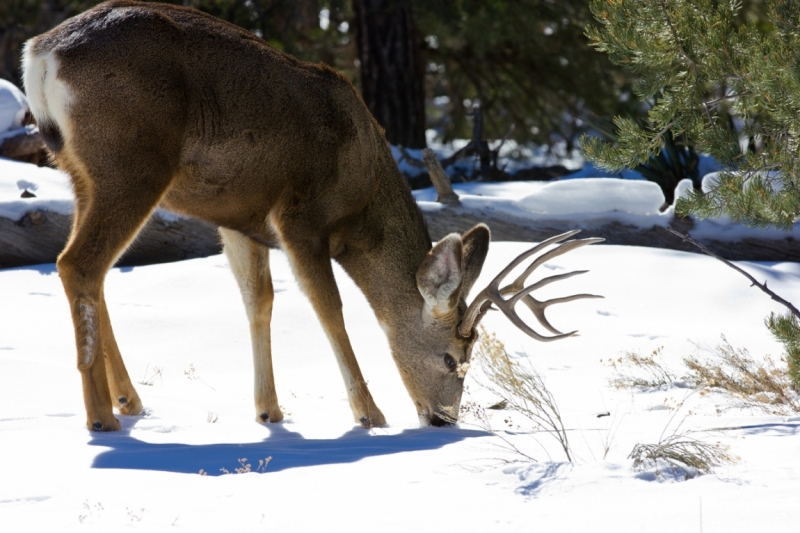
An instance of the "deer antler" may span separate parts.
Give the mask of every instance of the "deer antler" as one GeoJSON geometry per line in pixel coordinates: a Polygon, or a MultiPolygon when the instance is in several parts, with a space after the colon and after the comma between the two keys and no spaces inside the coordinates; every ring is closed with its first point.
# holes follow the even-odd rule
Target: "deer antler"
{"type": "Polygon", "coordinates": [[[549,306],[584,298],[602,298],[603,296],[587,294],[579,294],[542,301],[534,299],[530,293],[551,283],[588,272],[587,270],[571,272],[547,277],[525,288],[525,281],[535,269],[548,260],[583,246],[604,241],[604,238],[590,238],[563,242],[581,231],[574,230],[550,238],[517,257],[480,292],[469,306],[458,328],[458,333],[464,337],[470,337],[473,328],[494,303],[519,329],[538,341],[551,341],[566,338],[578,332],[562,333],[555,329],[547,320],[544,313],[549,306]],[[519,301],[523,301],[542,325],[555,336],[544,336],[539,334],[523,322],[514,309],[519,301]],[[555,248],[535,259],[527,269],[513,282],[503,288],[499,288],[500,282],[525,260],[549,246],[548,245],[561,243],[555,248]],[[505,300],[506,295],[514,295],[505,300]]]}

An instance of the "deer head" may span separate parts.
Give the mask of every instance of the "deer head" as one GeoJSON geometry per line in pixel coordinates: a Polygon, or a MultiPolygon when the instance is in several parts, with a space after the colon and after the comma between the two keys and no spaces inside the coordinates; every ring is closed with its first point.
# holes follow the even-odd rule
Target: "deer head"
{"type": "Polygon", "coordinates": [[[526,281],[537,267],[547,261],[577,248],[605,240],[601,238],[566,240],[579,232],[572,231],[548,239],[517,257],[467,304],[466,300],[481,271],[489,247],[490,233],[487,226],[479,224],[463,235],[450,234],[437,243],[428,254],[417,271],[417,285],[424,301],[418,324],[418,334],[394,339],[390,335],[401,376],[415,404],[422,425],[443,425],[457,419],[466,373],[469,367],[472,348],[477,337],[476,326],[493,304],[520,329],[533,338],[542,341],[560,340],[575,335],[577,331],[563,333],[554,328],[545,317],[545,310],[552,305],[584,298],[601,298],[590,294],[579,294],[542,301],[536,299],[530,293],[548,284],[587,272],[577,271],[547,277],[527,286],[526,281]],[[554,335],[548,336],[540,334],[523,322],[514,307],[520,302],[524,303],[543,327],[554,335]],[[512,283],[501,287],[503,280],[525,261],[554,245],[552,249],[536,257],[512,283]]]}

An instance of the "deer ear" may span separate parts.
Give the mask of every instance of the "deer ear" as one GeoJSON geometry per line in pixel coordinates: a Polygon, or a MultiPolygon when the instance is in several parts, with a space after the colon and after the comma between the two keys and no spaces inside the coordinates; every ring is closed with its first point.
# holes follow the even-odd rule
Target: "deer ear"
{"type": "Polygon", "coordinates": [[[467,298],[468,294],[475,282],[478,278],[487,255],[491,236],[489,228],[485,224],[481,223],[473,227],[462,236],[463,255],[462,260],[463,282],[461,292],[462,297],[467,298]]]}
{"type": "Polygon", "coordinates": [[[458,234],[450,234],[438,242],[423,260],[416,274],[418,288],[426,303],[427,309],[437,314],[443,314],[454,308],[457,303],[453,297],[457,292],[462,281],[462,240],[458,234]]]}

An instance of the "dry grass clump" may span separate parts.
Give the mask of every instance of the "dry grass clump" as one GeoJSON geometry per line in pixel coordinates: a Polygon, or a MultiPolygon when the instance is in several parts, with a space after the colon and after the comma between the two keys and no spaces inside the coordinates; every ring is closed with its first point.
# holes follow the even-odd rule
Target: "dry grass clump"
{"type": "Polygon", "coordinates": [[[667,474],[688,479],[704,474],[711,473],[715,467],[736,462],[737,458],[728,453],[728,448],[718,443],[708,443],[689,437],[685,434],[674,434],[662,439],[657,444],[637,444],[627,458],[633,459],[633,466],[636,471],[644,471],[655,469],[655,477],[663,477],[667,474]]]}
{"type": "Polygon", "coordinates": [[[156,379],[163,385],[163,374],[164,366],[154,366],[151,372],[149,363],[146,368],[144,377],[139,382],[139,384],[147,386],[153,386],[156,379]]]}
{"type": "Polygon", "coordinates": [[[714,351],[714,357],[701,360],[694,356],[683,357],[685,374],[680,378],[661,361],[662,348],[655,349],[649,356],[642,356],[635,352],[628,352],[617,360],[611,359],[604,362],[617,373],[608,381],[616,388],[664,389],[676,384],[697,389],[717,390],[731,395],[747,407],[758,409],[768,414],[785,415],[800,412],[800,397],[794,388],[790,374],[783,365],[778,366],[771,357],[767,356],[760,362],[752,358],[745,348],[733,348],[723,335],[722,342],[714,351]]]}
{"type": "Polygon", "coordinates": [[[721,344],[716,349],[716,360],[707,360],[701,361],[695,357],[687,357],[683,360],[690,372],[690,380],[698,386],[722,390],[733,396],[749,407],[756,408],[769,414],[784,415],[800,412],[800,399],[793,388],[792,382],[786,369],[777,367],[770,356],[765,357],[763,362],[757,362],[751,357],[746,349],[732,347],[723,335],[721,344]]]}
{"type": "Polygon", "coordinates": [[[663,347],[658,347],[648,356],[642,356],[635,352],[626,352],[624,356],[615,359],[608,359],[605,363],[616,371],[616,375],[608,381],[614,388],[646,388],[650,389],[659,388],[667,388],[675,382],[676,377],[670,370],[666,368],[660,360],[662,353],[663,347]]]}
{"type": "Polygon", "coordinates": [[[545,385],[543,378],[533,367],[511,360],[502,342],[498,340],[494,334],[488,334],[482,327],[479,339],[474,348],[472,361],[477,361],[478,365],[488,382],[480,384],[501,399],[498,405],[518,413],[534,423],[535,427],[543,429],[558,441],[568,460],[572,462],[571,451],[566,431],[555,399],[545,385]]]}
{"type": "MultiPolygon", "coordinates": [[[[244,474],[252,472],[252,465],[247,462],[247,458],[239,458],[238,460],[240,467],[235,468],[235,474],[244,474]]],[[[262,473],[266,472],[267,466],[272,459],[271,455],[262,460],[259,460],[259,465],[256,469],[257,472],[262,473]]],[[[223,474],[232,474],[227,468],[223,467],[219,469],[223,474]]],[[[209,474],[204,469],[200,469],[199,474],[202,476],[206,476],[209,474]]]]}

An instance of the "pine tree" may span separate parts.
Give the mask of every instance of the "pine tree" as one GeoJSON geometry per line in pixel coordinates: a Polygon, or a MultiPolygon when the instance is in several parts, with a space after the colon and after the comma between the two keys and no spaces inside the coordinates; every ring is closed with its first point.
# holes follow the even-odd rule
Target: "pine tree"
{"type": "Polygon", "coordinates": [[[514,123],[513,139],[548,144],[557,139],[572,144],[577,136],[599,117],[625,112],[636,112],[619,97],[628,90],[630,75],[591,49],[583,34],[584,27],[593,19],[586,0],[466,0],[444,2],[414,1],[414,10],[420,30],[425,34],[428,98],[448,102],[444,108],[429,108],[428,121],[446,140],[469,137],[472,127],[465,112],[476,101],[480,101],[487,138],[501,138],[514,123]]]}
{"type": "MultiPolygon", "coordinates": [[[[742,2],[735,0],[592,0],[590,7],[599,25],[586,28],[592,47],[608,54],[612,61],[631,70],[638,78],[633,87],[637,96],[650,105],[645,126],[626,118],[615,118],[617,144],[583,136],[581,143],[588,159],[605,168],[617,170],[642,164],[662,150],[667,135],[683,136],[691,145],[715,158],[725,168],[716,181],[678,201],[676,211],[681,215],[692,213],[701,218],[724,215],[751,226],[791,229],[800,216],[800,27],[800,0],[768,0],[764,18],[742,16],[742,2]]],[[[767,325],[787,349],[790,371],[796,387],[800,388],[800,329],[795,316],[769,317],[767,325]]],[[[748,9],[763,13],[763,5],[749,2],[748,9]]]]}

